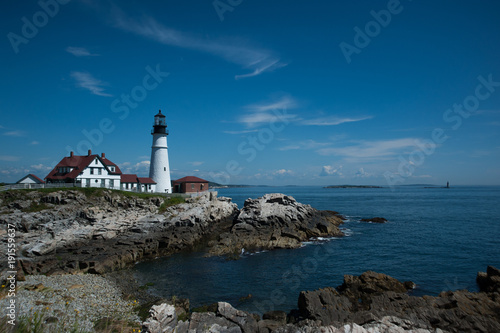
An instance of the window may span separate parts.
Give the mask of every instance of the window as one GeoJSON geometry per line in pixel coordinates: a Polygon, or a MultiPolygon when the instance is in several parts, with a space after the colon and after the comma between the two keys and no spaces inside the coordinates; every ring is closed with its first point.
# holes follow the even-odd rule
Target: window
{"type": "Polygon", "coordinates": [[[114,181],[112,178],[109,182],[110,188],[114,188],[114,181]]]}
{"type": "Polygon", "coordinates": [[[166,171],[166,167],[164,167],[164,171],[166,171]]]}
{"type": "Polygon", "coordinates": [[[125,186],[126,189],[129,189],[129,183],[126,183],[125,186]]]}
{"type": "Polygon", "coordinates": [[[191,189],[194,189],[195,188],[195,184],[193,182],[191,185],[191,189]]]}
{"type": "Polygon", "coordinates": [[[105,187],[105,179],[101,179],[101,187],[105,187]]]}
{"type": "Polygon", "coordinates": [[[86,179],[86,187],[90,187],[90,182],[91,180],[90,179],[86,179]]]}
{"type": "Polygon", "coordinates": [[[111,166],[110,169],[111,172],[115,172],[115,167],[113,166],[111,166]]]}
{"type": "Polygon", "coordinates": [[[98,175],[101,175],[102,173],[102,168],[98,168],[98,175]]]}
{"type": "Polygon", "coordinates": [[[98,163],[98,159],[96,159],[95,162],[96,166],[98,163]]]}
{"type": "Polygon", "coordinates": [[[94,168],[90,168],[90,174],[94,174],[94,168]]]}
{"type": "Polygon", "coordinates": [[[98,183],[98,180],[96,178],[95,183],[98,183]]]}

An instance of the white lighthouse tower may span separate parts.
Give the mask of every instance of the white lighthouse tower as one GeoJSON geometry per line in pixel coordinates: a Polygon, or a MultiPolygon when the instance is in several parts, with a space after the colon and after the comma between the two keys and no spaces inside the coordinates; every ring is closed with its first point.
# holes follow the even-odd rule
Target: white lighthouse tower
{"type": "Polygon", "coordinates": [[[149,177],[153,179],[157,183],[156,188],[156,192],[168,193],[172,193],[169,163],[168,154],[167,137],[168,133],[165,116],[159,109],[159,113],[154,116],[154,121],[152,133],[153,137],[149,177]]]}

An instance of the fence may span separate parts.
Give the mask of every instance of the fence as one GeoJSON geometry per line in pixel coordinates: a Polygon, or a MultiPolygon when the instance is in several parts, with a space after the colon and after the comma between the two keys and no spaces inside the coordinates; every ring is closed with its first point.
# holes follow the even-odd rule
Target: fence
{"type": "Polygon", "coordinates": [[[28,183],[24,184],[12,184],[8,185],[0,186],[0,191],[10,190],[21,189],[31,189],[50,188],[61,188],[74,187],[78,186],[77,184],[69,183],[57,183],[41,184],[28,183]]]}

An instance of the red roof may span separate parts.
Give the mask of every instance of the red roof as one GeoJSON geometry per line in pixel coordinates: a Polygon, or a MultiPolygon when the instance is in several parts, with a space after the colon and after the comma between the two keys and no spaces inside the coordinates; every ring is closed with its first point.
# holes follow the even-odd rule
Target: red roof
{"type": "Polygon", "coordinates": [[[180,179],[173,181],[175,183],[208,183],[208,181],[194,176],[187,176],[180,179]]]}
{"type": "Polygon", "coordinates": [[[138,182],[138,178],[136,174],[122,174],[121,177],[121,182],[124,183],[136,183],[138,182]]]}
{"type": "Polygon", "coordinates": [[[46,182],[35,175],[33,174],[32,174],[27,175],[35,179],[41,183],[45,183],[46,182]]]}
{"type": "Polygon", "coordinates": [[[156,183],[153,179],[146,177],[138,177],[139,183],[144,184],[156,184],[156,183]]]}
{"type": "Polygon", "coordinates": [[[95,154],[94,155],[78,156],[74,155],[69,157],[64,157],[56,166],[45,178],[47,180],[73,180],[93,161],[97,158],[106,166],[114,166],[116,171],[112,172],[109,170],[110,174],[120,175],[121,171],[118,166],[106,158],[101,158],[99,155],[95,154]],[[68,173],[60,173],[59,170],[60,167],[70,167],[74,169],[68,173]]]}
{"type": "Polygon", "coordinates": [[[28,175],[19,180],[17,183],[19,183],[25,179],[29,177],[33,178],[35,180],[39,183],[43,184],[46,182],[44,181],[35,175],[33,174],[28,174],[28,175]]]}

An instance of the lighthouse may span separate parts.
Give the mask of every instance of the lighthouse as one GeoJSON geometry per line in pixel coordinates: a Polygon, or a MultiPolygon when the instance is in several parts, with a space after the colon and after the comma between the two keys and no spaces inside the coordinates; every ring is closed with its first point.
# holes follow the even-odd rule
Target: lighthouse
{"type": "Polygon", "coordinates": [[[166,122],[166,118],[159,109],[159,113],[154,116],[154,121],[152,133],[153,137],[149,177],[153,179],[156,183],[156,192],[168,193],[172,193],[170,173],[169,165],[167,139],[168,133],[166,122]]]}

